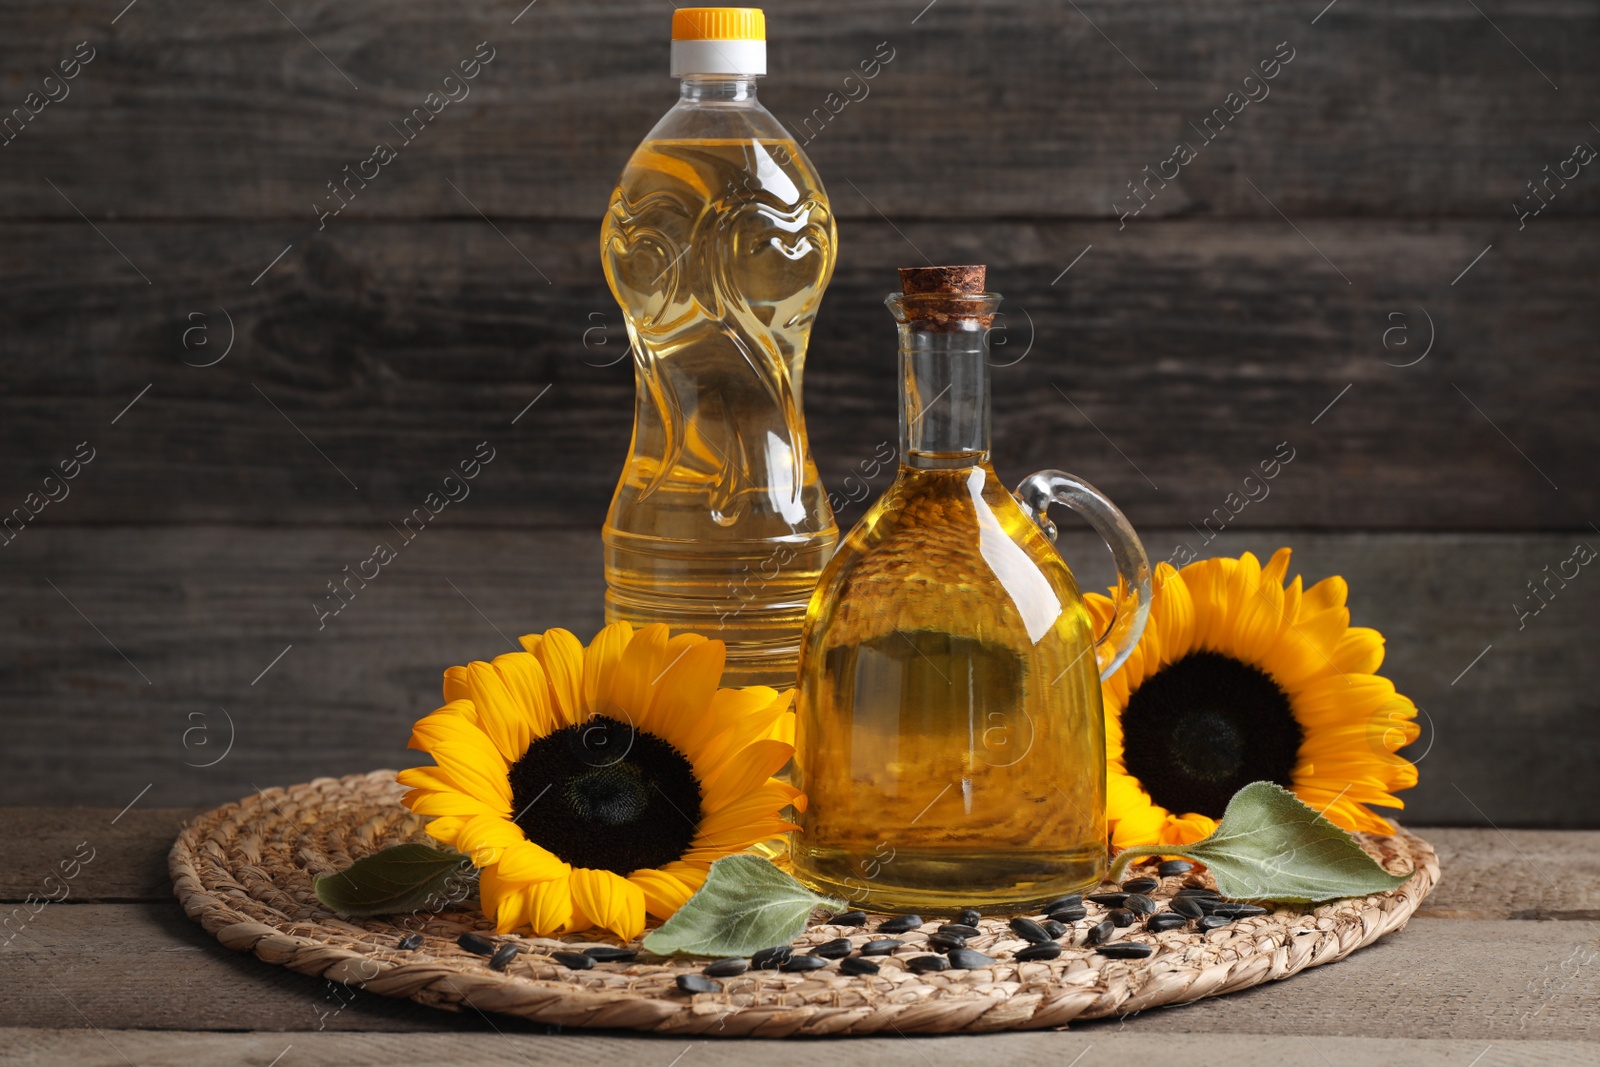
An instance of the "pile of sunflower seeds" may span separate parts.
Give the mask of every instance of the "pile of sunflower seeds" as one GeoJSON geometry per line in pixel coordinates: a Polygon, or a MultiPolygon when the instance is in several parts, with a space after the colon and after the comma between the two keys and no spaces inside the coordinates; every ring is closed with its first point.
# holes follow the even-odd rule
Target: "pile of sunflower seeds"
{"type": "MultiPolygon", "coordinates": [[[[1062,896],[1043,905],[1037,918],[1019,916],[1009,920],[1010,931],[1029,945],[1008,955],[1012,962],[1044,961],[1060,957],[1067,945],[1091,948],[1099,955],[1114,959],[1143,959],[1154,955],[1158,945],[1133,937],[1139,932],[1160,933],[1190,926],[1205,933],[1246,917],[1267,914],[1266,907],[1228,900],[1197,881],[1185,881],[1163,902],[1152,896],[1166,879],[1183,876],[1193,865],[1180,859],[1160,863],[1156,877],[1141,876],[1126,880],[1113,890],[1062,896]]],[[[917,914],[886,918],[859,944],[850,937],[838,937],[800,953],[788,944],[760,950],[750,957],[717,959],[697,974],[682,974],[676,980],[679,989],[690,994],[722,992],[721,979],[739,976],[750,970],[775,970],[792,973],[822,970],[836,962],[839,973],[866,976],[878,974],[881,967],[872,957],[896,956],[914,973],[977,969],[1005,961],[968,947],[968,941],[982,936],[979,911],[968,907],[924,937],[925,945],[910,945],[903,939],[887,935],[917,932],[927,923],[917,914]]],[[[850,911],[832,916],[824,925],[864,927],[869,919],[863,911],[850,911]]]]}

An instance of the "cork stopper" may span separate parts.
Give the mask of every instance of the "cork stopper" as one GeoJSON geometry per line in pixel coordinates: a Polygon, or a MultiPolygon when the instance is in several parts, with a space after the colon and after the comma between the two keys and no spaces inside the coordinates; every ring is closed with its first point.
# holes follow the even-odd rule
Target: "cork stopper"
{"type": "Polygon", "coordinates": [[[932,294],[978,294],[983,293],[986,279],[986,265],[965,265],[961,266],[946,266],[902,268],[898,269],[903,293],[907,295],[932,294]]]}
{"type": "Polygon", "coordinates": [[[985,292],[986,265],[943,266],[899,268],[902,293],[890,298],[890,305],[903,323],[916,323],[920,329],[952,332],[990,328],[1000,297],[985,292]]]}

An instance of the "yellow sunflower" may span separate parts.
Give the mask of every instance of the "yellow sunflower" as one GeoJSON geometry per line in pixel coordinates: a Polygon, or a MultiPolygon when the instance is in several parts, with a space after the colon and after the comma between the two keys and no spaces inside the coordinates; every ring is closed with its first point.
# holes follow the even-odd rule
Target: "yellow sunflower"
{"type": "Polygon", "coordinates": [[[416,723],[409,746],[431,754],[438,766],[407,769],[397,779],[411,788],[403,800],[414,813],[433,817],[426,832],[468,855],[480,870],[480,904],[500,932],[529,931],[544,937],[599,925],[628,940],[641,934],[648,914],[666,919],[704,882],[712,861],[796,827],[779,815],[784,806],[805,803],[797,790],[772,777],[793,755],[792,694],[763,687],[720,690],[725,644],[688,633],[669,639],[667,626],[606,626],[586,649],[571,632],[559,628],[521,638],[524,650],[445,671],[443,707],[416,723]]]}
{"type": "MultiPolygon", "coordinates": [[[[1211,834],[1232,793],[1254,780],[1273,780],[1347,830],[1392,834],[1393,827],[1367,806],[1404,807],[1393,792],[1416,784],[1416,768],[1395,752],[1418,737],[1415,705],[1377,672],[1383,660],[1383,638],[1376,630],[1349,626],[1346,582],[1333,576],[1302,591],[1299,575],[1284,587],[1291,551],[1284,547],[1263,568],[1254,555],[1198,561],[1179,570],[1159,565],[1148,624],[1136,649],[1117,673],[1103,683],[1108,771],[1107,815],[1113,845],[1186,844],[1211,834]]],[[[1110,600],[1090,593],[1089,609],[1103,627],[1113,614],[1110,600]]]]}

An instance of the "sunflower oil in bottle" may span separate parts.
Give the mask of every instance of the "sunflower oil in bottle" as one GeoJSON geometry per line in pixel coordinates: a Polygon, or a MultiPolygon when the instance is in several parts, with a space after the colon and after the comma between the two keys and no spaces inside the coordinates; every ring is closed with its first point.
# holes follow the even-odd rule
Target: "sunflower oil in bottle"
{"type": "Polygon", "coordinates": [[[812,589],[837,540],[837,528],[809,452],[802,412],[802,368],[812,322],[836,258],[836,227],[822,184],[799,146],[756,99],[756,76],[765,73],[764,18],[757,9],[683,8],[673,18],[673,74],[682,78],[680,99],[633,153],[614,193],[602,230],[602,261],[609,285],[624,313],[635,359],[637,395],[632,445],[604,526],[607,620],[665,624],[728,642],[726,685],[793,686],[800,631],[812,589]]]}
{"type": "Polygon", "coordinates": [[[844,540],[823,575],[809,607],[800,656],[795,783],[809,798],[790,843],[794,872],[804,883],[863,907],[892,911],[1019,908],[1098,883],[1106,863],[1104,733],[1097,645],[1104,640],[1108,674],[1135,644],[1149,608],[1149,569],[1141,546],[1120,512],[1087,484],[1054,470],[1029,476],[1017,498],[1001,484],[990,460],[986,336],[1000,297],[983,292],[983,267],[903,269],[904,292],[888,299],[901,331],[901,463],[895,481],[844,540]],[[1055,531],[1044,511],[1053,499],[1078,510],[1109,540],[1125,583],[1117,620],[1105,640],[1096,635],[1072,574],[1051,543],[1055,531]]]}

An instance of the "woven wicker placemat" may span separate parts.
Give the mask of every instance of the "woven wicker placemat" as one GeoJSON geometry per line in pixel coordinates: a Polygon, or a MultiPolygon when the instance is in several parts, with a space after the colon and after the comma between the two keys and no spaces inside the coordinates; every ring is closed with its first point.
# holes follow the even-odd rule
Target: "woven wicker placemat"
{"type": "MultiPolygon", "coordinates": [[[[226,946],[297,971],[448,1009],[501,1012],[561,1026],[635,1029],[661,1033],[751,1036],[942,1033],[1048,1028],[1236,991],[1338,959],[1403,926],[1439,878],[1437,857],[1427,842],[1402,830],[1396,837],[1357,837],[1391,873],[1418,872],[1396,891],[1314,907],[1284,906],[1203,934],[1189,927],[1156,935],[1131,926],[1116,937],[1155,944],[1155,955],[1141,960],[1108,959],[1083,945],[1086,931],[1104,916],[1097,904],[1063,941],[1065,952],[1053,961],[1017,963],[1009,957],[1024,945],[1002,920],[985,919],[970,946],[1000,960],[988,968],[916,974],[904,960],[930,952],[924,943],[940,918],[899,937],[908,943],[893,956],[877,957],[881,973],[865,977],[842,974],[835,965],[807,973],[755,971],[721,981],[721,992],[689,994],[677,989],[676,976],[698,972],[704,961],[651,957],[568,971],[548,953],[594,945],[599,939],[511,937],[523,950],[503,973],[455,944],[459,933],[491,929],[470,899],[447,910],[395,919],[341,920],[315,899],[311,880],[389,845],[425,838],[422,819],[404,809],[392,770],[261,792],[198,817],[177,838],[168,860],[177,895],[187,913],[226,946]],[[424,935],[421,947],[402,951],[399,938],[412,931],[424,935]]],[[[859,943],[873,937],[876,917],[865,928],[817,925],[795,942],[797,949],[846,935],[859,943]]],[[[1162,904],[1191,874],[1166,880],[1152,895],[1162,904]]]]}

